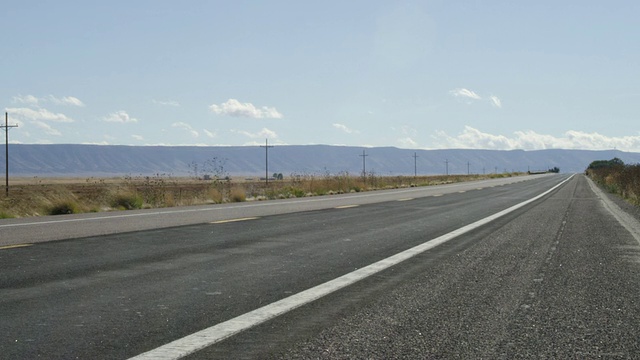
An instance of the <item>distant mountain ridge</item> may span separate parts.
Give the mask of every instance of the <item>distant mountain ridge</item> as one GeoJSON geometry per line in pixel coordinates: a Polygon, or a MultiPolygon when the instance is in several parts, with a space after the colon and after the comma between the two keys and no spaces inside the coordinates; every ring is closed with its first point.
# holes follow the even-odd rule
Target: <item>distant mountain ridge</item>
{"type": "MultiPolygon", "coordinates": [[[[439,150],[413,150],[390,147],[377,147],[369,148],[345,146],[315,145],[287,145],[268,148],[269,174],[280,173],[286,176],[293,174],[308,174],[348,172],[355,175],[362,173],[364,149],[366,171],[381,175],[413,175],[415,168],[420,175],[443,174],[448,170],[449,174],[484,173],[511,171],[544,170],[554,167],[560,168],[561,172],[582,172],[593,160],[606,160],[618,157],[626,163],[640,163],[640,154],[615,150],[594,151],[586,150],[564,150],[556,149],[531,151],[515,150],[510,151],[494,150],[447,149],[439,150]]],[[[165,174],[175,176],[195,175],[195,163],[201,170],[205,163],[215,158],[224,166],[224,173],[233,176],[265,176],[265,149],[257,146],[217,147],[182,146],[135,146],[56,144],[41,145],[35,144],[9,144],[9,172],[11,176],[66,176],[73,177],[165,174]]],[[[0,149],[0,164],[5,164],[4,149],[0,149]]]]}

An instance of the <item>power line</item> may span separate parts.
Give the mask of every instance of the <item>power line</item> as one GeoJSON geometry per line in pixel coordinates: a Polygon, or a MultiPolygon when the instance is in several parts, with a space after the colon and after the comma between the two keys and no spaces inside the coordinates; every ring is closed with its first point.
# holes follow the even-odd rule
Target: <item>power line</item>
{"type": "Polygon", "coordinates": [[[9,192],[9,165],[8,146],[9,142],[8,137],[8,133],[11,128],[18,127],[18,125],[9,125],[8,122],[8,112],[5,112],[5,124],[4,126],[0,126],[5,132],[5,154],[6,176],[6,195],[8,198],[9,192]]]}

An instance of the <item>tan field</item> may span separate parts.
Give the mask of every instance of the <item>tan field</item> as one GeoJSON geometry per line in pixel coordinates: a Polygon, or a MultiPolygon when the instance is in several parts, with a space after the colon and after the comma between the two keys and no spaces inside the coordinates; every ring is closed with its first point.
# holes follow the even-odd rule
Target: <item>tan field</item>
{"type": "Polygon", "coordinates": [[[101,178],[9,178],[9,195],[5,196],[5,185],[3,181],[0,196],[0,218],[5,218],[122,210],[145,208],[153,208],[263,200],[326,195],[416,186],[426,186],[499,177],[518,176],[522,173],[506,174],[431,176],[378,176],[370,175],[366,177],[345,174],[331,175],[302,175],[276,180],[270,180],[268,184],[258,179],[234,178],[219,180],[203,180],[190,177],[153,176],[101,178]]]}

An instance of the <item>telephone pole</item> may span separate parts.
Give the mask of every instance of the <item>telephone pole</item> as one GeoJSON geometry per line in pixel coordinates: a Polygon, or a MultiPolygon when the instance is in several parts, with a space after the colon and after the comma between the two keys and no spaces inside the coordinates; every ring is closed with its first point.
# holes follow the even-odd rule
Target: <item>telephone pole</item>
{"type": "Polygon", "coordinates": [[[450,175],[449,174],[448,167],[448,163],[449,165],[448,159],[445,159],[446,169],[446,176],[450,175]]]}
{"type": "Polygon", "coordinates": [[[413,156],[414,160],[414,177],[417,177],[417,158],[419,157],[415,151],[413,156]]]}
{"type": "Polygon", "coordinates": [[[11,128],[18,127],[18,125],[9,125],[8,122],[8,112],[5,112],[5,124],[4,126],[0,126],[5,132],[5,156],[6,184],[6,195],[8,198],[9,192],[9,171],[8,142],[9,144],[8,137],[8,133],[11,128]]]}
{"type": "Polygon", "coordinates": [[[265,149],[265,182],[267,186],[269,177],[268,172],[268,149],[274,147],[268,145],[268,139],[265,139],[265,145],[263,146],[261,145],[260,147],[264,147],[265,149]]]}
{"type": "Polygon", "coordinates": [[[366,183],[366,164],[365,160],[368,155],[366,154],[364,148],[363,151],[362,155],[358,155],[363,158],[363,178],[366,183]]]}

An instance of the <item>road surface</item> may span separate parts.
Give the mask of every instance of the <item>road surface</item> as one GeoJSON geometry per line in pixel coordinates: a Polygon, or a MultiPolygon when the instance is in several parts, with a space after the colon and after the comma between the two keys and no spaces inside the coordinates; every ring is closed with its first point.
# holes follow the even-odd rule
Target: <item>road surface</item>
{"type": "Polygon", "coordinates": [[[0,222],[0,235],[6,244],[0,251],[0,354],[7,358],[181,358],[193,359],[228,358],[588,358],[633,358],[639,355],[640,233],[637,220],[622,211],[583,176],[543,176],[499,186],[486,183],[410,192],[388,192],[380,198],[342,197],[314,209],[319,203],[280,202],[284,205],[226,209],[227,218],[208,208],[184,214],[197,219],[190,225],[168,224],[152,215],[142,215],[145,229],[125,231],[135,216],[100,220],[52,219],[0,222]],[[75,226],[101,229],[102,223],[123,222],[122,232],[74,238],[75,226]],[[68,240],[46,241],[46,227],[57,230],[49,237],[68,240]],[[163,226],[153,230],[153,221],[163,226]],[[70,235],[60,235],[66,226],[70,235]]]}

